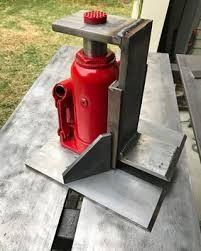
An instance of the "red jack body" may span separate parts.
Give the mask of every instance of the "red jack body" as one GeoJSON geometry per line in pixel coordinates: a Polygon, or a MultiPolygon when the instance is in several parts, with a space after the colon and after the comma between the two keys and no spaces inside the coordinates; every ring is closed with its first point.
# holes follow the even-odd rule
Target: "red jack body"
{"type": "Polygon", "coordinates": [[[71,68],[71,78],[68,79],[56,84],[53,90],[53,94],[58,111],[59,119],[59,126],[58,133],[60,137],[61,144],[65,147],[75,152],[80,153],[99,135],[107,131],[107,120],[108,98],[108,86],[118,78],[118,65],[114,53],[108,50],[105,55],[96,57],[88,57],[81,49],[77,54],[71,68]]]}
{"type": "MultiPolygon", "coordinates": [[[[101,134],[107,131],[108,94],[108,88],[110,84],[118,78],[119,68],[114,53],[107,49],[107,44],[95,41],[84,39],[84,48],[77,52],[75,59],[71,67],[71,78],[68,79],[56,84],[53,90],[53,95],[55,99],[55,103],[58,110],[59,126],[58,132],[62,146],[63,146],[75,152],[80,153],[101,134]]],[[[84,13],[84,22],[93,25],[97,25],[105,23],[107,20],[107,14],[99,11],[93,11],[84,13]]]]}

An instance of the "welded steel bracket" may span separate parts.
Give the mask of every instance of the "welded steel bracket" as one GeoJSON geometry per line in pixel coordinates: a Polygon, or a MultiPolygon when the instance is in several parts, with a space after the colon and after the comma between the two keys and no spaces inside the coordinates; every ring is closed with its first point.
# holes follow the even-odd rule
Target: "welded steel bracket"
{"type": "MultiPolygon", "coordinates": [[[[109,86],[108,117],[108,132],[111,132],[113,136],[113,150],[112,148],[113,155],[112,168],[119,168],[132,174],[136,169],[152,175],[154,177],[156,177],[166,181],[171,181],[175,170],[175,168],[186,140],[186,136],[178,132],[149,121],[142,119],[136,122],[137,124],[137,130],[120,149],[118,153],[118,138],[121,133],[119,130],[120,122],[120,112],[125,112],[120,109],[120,106],[123,102],[122,97],[124,93],[119,87],[118,80],[109,86]]],[[[131,118],[128,117],[126,121],[131,118]]]]}
{"type": "Polygon", "coordinates": [[[64,183],[66,184],[70,182],[84,178],[101,173],[107,171],[111,169],[111,148],[112,138],[111,133],[106,133],[108,134],[103,134],[98,136],[94,141],[72,164],[67,167],[63,174],[64,183]]]}
{"type": "Polygon", "coordinates": [[[132,142],[127,145],[120,154],[120,163],[126,164],[121,169],[132,173],[134,170],[132,169],[137,169],[156,177],[166,181],[170,182],[173,176],[176,169],[176,165],[178,161],[186,140],[186,136],[180,133],[170,129],[160,126],[160,127],[152,122],[140,119],[138,133],[139,131],[139,138],[136,142],[132,142]]]}
{"type": "Polygon", "coordinates": [[[59,142],[53,138],[49,141],[40,149],[33,154],[26,162],[26,166],[34,169],[48,176],[53,179],[58,181],[64,184],[90,176],[105,172],[111,169],[111,149],[112,137],[110,133],[106,133],[98,136],[88,148],[80,155],[74,153],[60,146],[59,142]]]}
{"type": "Polygon", "coordinates": [[[149,20],[136,20],[108,15],[108,20],[106,24],[96,26],[83,24],[83,11],[56,21],[52,26],[54,31],[75,35],[100,42],[119,45],[121,49],[120,68],[120,73],[118,82],[113,83],[109,88],[108,113],[108,133],[100,136],[88,147],[84,153],[79,156],[61,147],[56,137],[50,141],[34,155],[26,161],[26,165],[71,188],[98,203],[140,226],[146,229],[151,230],[161,205],[166,185],[162,180],[171,180],[173,172],[173,168],[178,160],[180,154],[185,140],[183,136],[171,130],[165,128],[158,130],[156,125],[151,122],[139,120],[145,81],[147,66],[147,58],[152,22],[149,20]]]}

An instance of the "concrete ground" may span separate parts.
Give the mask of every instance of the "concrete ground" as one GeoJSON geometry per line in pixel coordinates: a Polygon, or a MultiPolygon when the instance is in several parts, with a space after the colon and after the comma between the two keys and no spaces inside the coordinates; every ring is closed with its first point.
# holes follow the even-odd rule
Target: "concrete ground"
{"type": "Polygon", "coordinates": [[[187,136],[186,146],[187,156],[189,163],[189,172],[191,180],[192,185],[192,189],[195,201],[196,207],[198,212],[200,223],[201,221],[201,165],[200,161],[199,156],[196,150],[197,150],[196,144],[193,132],[192,127],[189,127],[190,121],[190,117],[188,112],[186,111],[181,111],[180,114],[180,118],[183,131],[187,136]]]}

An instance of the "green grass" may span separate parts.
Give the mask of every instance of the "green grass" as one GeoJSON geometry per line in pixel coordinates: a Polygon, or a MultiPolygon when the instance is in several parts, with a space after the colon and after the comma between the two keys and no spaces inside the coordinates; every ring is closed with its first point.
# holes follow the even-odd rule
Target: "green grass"
{"type": "Polygon", "coordinates": [[[15,108],[49,60],[58,48],[63,44],[70,45],[81,46],[82,42],[80,38],[54,33],[51,29],[51,24],[54,20],[82,9],[100,9],[112,14],[122,15],[127,16],[131,16],[132,1],[128,0],[123,0],[119,1],[109,0],[98,1],[92,0],[76,0],[72,1],[68,0],[0,0],[0,55],[0,127],[4,124],[15,108]]]}

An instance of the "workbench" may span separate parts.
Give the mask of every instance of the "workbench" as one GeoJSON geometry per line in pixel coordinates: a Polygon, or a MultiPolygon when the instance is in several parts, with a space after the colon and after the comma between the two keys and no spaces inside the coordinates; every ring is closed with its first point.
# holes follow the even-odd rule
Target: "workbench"
{"type": "MultiPolygon", "coordinates": [[[[154,250],[200,250],[200,234],[198,226],[198,219],[194,210],[194,206],[192,200],[191,188],[189,183],[188,168],[188,164],[186,160],[186,153],[184,151],[177,166],[177,170],[173,181],[169,188],[168,194],[165,198],[151,233],[147,232],[132,224],[118,217],[112,213],[95,204],[88,199],[84,199],[74,240],[73,251],[84,250],[97,250],[154,250]]],[[[148,69],[141,113],[141,118],[145,118],[156,122],[169,128],[180,131],[179,115],[175,93],[175,88],[172,77],[168,55],[164,54],[150,54],[148,61],[148,69]]]]}
{"type": "MultiPolygon", "coordinates": [[[[52,88],[55,83],[68,77],[71,63],[77,49],[70,47],[61,47],[31,88],[8,121],[0,131],[0,182],[1,192],[0,203],[0,250],[44,250],[50,250],[52,245],[67,194],[67,189],[61,185],[25,167],[24,163],[27,157],[42,146],[51,137],[55,136],[57,125],[57,116],[53,101],[51,106],[47,105],[52,97],[52,88]],[[49,122],[55,119],[55,124],[49,122]]],[[[146,231],[106,209],[85,198],[82,205],[73,247],[72,250],[175,250],[201,250],[201,242],[198,219],[192,196],[185,151],[183,151],[173,181],[170,185],[155,223],[151,232],[146,231]]],[[[141,117],[154,121],[175,130],[180,130],[179,116],[168,54],[150,54],[148,61],[148,71],[142,108],[141,117]]]]}
{"type": "Polygon", "coordinates": [[[197,55],[177,55],[177,61],[179,66],[179,70],[181,75],[182,83],[184,87],[185,94],[188,106],[195,137],[197,145],[199,155],[201,161],[201,108],[200,110],[201,102],[201,56],[197,55]]]}

